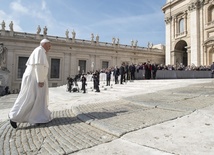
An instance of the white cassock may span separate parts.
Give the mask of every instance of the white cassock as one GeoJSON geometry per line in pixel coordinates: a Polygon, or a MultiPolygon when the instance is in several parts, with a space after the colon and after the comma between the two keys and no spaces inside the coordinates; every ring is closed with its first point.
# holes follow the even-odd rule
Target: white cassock
{"type": "Polygon", "coordinates": [[[29,124],[42,123],[46,123],[50,121],[51,119],[51,113],[48,108],[48,100],[49,96],[47,75],[49,66],[46,55],[45,50],[42,46],[39,46],[33,51],[28,60],[26,64],[27,67],[23,75],[20,93],[19,94],[16,100],[14,105],[11,110],[9,114],[9,117],[12,121],[21,123],[26,122],[31,123],[29,124]],[[39,88],[38,83],[40,82],[44,82],[44,86],[39,88]]]}

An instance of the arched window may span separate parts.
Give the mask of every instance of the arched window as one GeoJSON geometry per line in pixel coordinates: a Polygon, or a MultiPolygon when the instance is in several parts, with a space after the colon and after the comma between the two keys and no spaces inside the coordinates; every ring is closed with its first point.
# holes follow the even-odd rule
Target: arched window
{"type": "Polygon", "coordinates": [[[213,5],[209,7],[208,10],[208,22],[210,22],[214,21],[214,5],[213,5]]]}
{"type": "Polygon", "coordinates": [[[179,21],[179,33],[184,33],[184,19],[182,17],[179,21]]]}

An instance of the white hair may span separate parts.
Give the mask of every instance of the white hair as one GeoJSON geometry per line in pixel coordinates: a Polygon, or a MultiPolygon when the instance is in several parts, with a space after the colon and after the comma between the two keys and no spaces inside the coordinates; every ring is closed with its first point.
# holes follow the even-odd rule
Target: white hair
{"type": "Polygon", "coordinates": [[[45,44],[46,43],[51,42],[47,39],[44,39],[40,41],[40,44],[41,46],[45,44]]]}

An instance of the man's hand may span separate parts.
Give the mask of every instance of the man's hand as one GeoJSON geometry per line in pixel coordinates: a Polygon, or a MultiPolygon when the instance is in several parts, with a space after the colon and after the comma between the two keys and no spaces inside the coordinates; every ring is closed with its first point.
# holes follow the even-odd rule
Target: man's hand
{"type": "Polygon", "coordinates": [[[43,87],[44,86],[44,82],[39,82],[38,85],[39,87],[43,87]]]}

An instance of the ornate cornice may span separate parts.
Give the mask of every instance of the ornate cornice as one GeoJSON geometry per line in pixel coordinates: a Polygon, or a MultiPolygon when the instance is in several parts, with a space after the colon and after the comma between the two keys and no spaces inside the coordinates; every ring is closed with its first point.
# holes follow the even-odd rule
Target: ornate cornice
{"type": "Polygon", "coordinates": [[[193,11],[197,9],[200,9],[204,4],[204,0],[196,0],[196,1],[189,4],[188,9],[189,11],[193,11]]]}
{"type": "Polygon", "coordinates": [[[172,21],[172,16],[168,17],[165,18],[165,23],[168,24],[172,21]]]}
{"type": "Polygon", "coordinates": [[[214,37],[212,37],[210,38],[205,41],[204,42],[204,46],[208,47],[213,46],[214,46],[214,37]]]}

